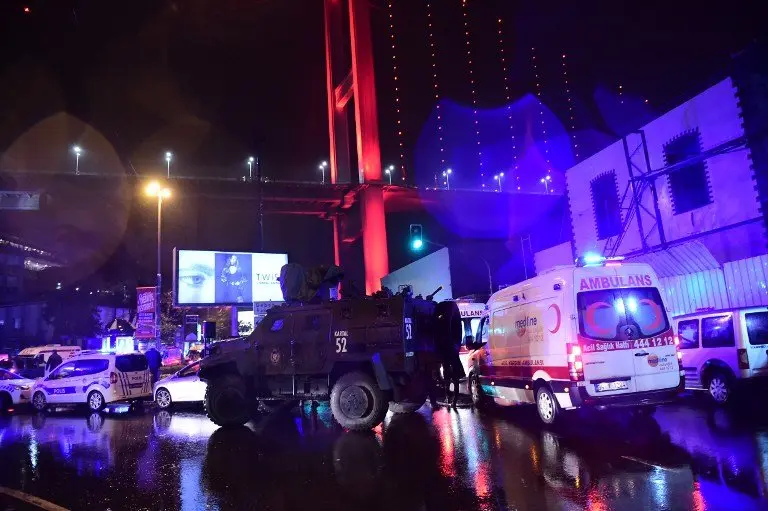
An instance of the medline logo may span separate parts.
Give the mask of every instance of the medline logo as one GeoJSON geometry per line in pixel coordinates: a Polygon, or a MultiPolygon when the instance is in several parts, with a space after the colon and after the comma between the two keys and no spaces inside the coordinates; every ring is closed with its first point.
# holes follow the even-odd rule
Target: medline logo
{"type": "Polygon", "coordinates": [[[524,336],[528,327],[537,325],[537,317],[531,317],[525,316],[523,319],[517,320],[515,322],[516,331],[518,336],[520,337],[524,336]]]}

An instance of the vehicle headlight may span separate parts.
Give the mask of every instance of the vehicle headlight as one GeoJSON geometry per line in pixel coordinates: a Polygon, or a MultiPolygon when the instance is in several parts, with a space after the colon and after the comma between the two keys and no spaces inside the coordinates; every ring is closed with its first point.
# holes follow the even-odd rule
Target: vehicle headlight
{"type": "Polygon", "coordinates": [[[31,389],[31,385],[23,385],[18,387],[24,391],[30,390],[31,389]]]}

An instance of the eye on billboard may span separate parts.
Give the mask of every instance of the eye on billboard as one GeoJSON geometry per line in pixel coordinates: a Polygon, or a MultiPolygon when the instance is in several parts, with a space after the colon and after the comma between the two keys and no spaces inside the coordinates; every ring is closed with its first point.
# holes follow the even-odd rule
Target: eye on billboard
{"type": "Polygon", "coordinates": [[[256,302],[283,302],[279,279],[281,267],[289,262],[286,254],[213,251],[174,249],[174,297],[177,305],[200,306],[211,306],[249,304],[256,302]]]}

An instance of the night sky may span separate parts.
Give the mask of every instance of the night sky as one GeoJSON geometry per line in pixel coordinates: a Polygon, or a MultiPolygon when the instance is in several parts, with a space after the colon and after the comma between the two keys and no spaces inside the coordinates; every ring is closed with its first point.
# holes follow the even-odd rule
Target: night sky
{"type": "MultiPolygon", "coordinates": [[[[163,168],[162,153],[173,149],[179,174],[242,175],[247,155],[261,155],[266,175],[277,179],[318,180],[317,162],[327,158],[322,0],[31,0],[27,2],[4,0],[0,7],[0,152],[6,151],[3,168],[68,169],[73,159],[67,148],[77,142],[85,147],[84,170],[96,171],[118,162],[124,172],[151,173],[163,168]],[[33,154],[10,151],[36,123],[64,111],[92,126],[103,138],[86,132],[63,115],[48,125],[33,154]]],[[[467,5],[478,109],[492,111],[507,105],[500,48],[508,58],[507,80],[512,103],[536,92],[530,48],[536,48],[540,74],[541,99],[563,124],[570,124],[562,72],[562,54],[566,54],[575,112],[574,127],[585,145],[599,146],[629,128],[665,111],[726,75],[730,56],[764,34],[764,21],[757,3],[738,0],[726,3],[686,2],[592,2],[588,9],[579,2],[522,2],[506,0],[468,0],[467,5]],[[626,110],[615,110],[620,84],[626,110]],[[505,31],[503,47],[498,40],[499,18],[505,31]]],[[[392,0],[400,73],[404,159],[410,182],[429,183],[440,164],[436,162],[433,95],[425,0],[392,0]]],[[[471,112],[471,96],[461,0],[432,0],[441,102],[471,112]]],[[[395,124],[388,3],[372,0],[383,160],[386,164],[399,162],[395,124]]],[[[458,180],[468,186],[477,185],[477,169],[467,169],[458,180]]],[[[465,129],[460,115],[446,131],[465,129]]],[[[488,123],[483,137],[494,128],[488,123]]]]}

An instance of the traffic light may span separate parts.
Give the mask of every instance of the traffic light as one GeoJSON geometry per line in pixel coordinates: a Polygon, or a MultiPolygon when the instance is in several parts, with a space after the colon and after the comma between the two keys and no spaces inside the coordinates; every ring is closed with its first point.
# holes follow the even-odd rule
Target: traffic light
{"type": "Polygon", "coordinates": [[[409,229],[410,237],[409,235],[410,245],[411,249],[415,251],[419,251],[423,248],[424,244],[423,235],[423,228],[421,224],[411,224],[409,229]]]}

